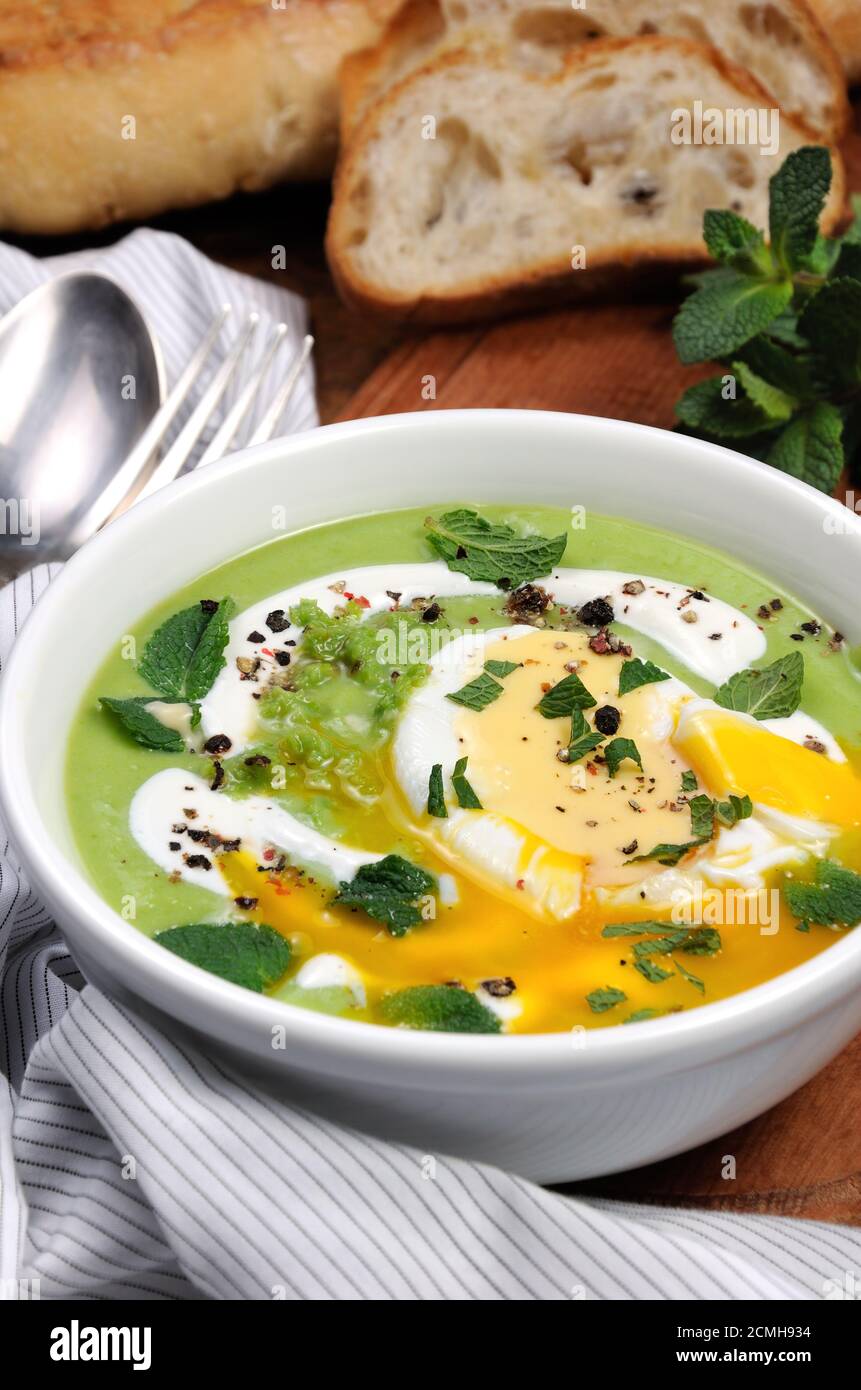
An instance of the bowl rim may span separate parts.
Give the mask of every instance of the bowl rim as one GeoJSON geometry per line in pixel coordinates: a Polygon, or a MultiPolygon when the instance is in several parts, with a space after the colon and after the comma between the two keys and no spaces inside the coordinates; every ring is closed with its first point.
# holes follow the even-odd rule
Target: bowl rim
{"type": "MultiPolygon", "coordinates": [[[[722,446],[632,422],[562,412],[497,409],[460,409],[411,412],[334,423],[243,450],[200,472],[187,475],[126,512],[78,551],[39,599],[17,637],[0,684],[0,810],[33,887],[64,920],[72,918],[87,947],[115,960],[129,991],[162,1007],[166,991],[172,1004],[186,1002],[197,1018],[227,1013],[245,1038],[280,1025],[288,1044],[312,1054],[324,1071],[360,1074],[371,1063],[395,1077],[409,1075],[413,1085],[424,1064],[429,1074],[525,1081],[539,1073],[543,1079],[597,1081],[615,1071],[652,1064],[673,1070],[688,1069],[700,1055],[713,1060],[743,1051],[751,1042],[780,1037],[845,999],[861,982],[861,932],[848,931],[815,957],[763,983],[691,1010],[650,1020],[648,1028],[614,1026],[568,1032],[490,1036],[412,1031],[320,1014],[245,989],[206,972],[164,949],[112,909],[91,886],[82,867],[57,848],[41,817],[28,771],[13,693],[43,641],[63,610],[67,590],[83,572],[98,572],[104,555],[154,526],[181,489],[190,494],[269,461],[325,447],[328,439],[366,436],[384,429],[462,428],[527,419],[538,428],[546,417],[626,436],[660,435],[665,448],[701,452],[738,477],[768,479],[768,486],[800,494],[824,516],[830,513],[861,540],[861,516],[803,482],[722,446]]],[[[206,1028],[193,1017],[170,1011],[177,1024],[206,1028]]]]}

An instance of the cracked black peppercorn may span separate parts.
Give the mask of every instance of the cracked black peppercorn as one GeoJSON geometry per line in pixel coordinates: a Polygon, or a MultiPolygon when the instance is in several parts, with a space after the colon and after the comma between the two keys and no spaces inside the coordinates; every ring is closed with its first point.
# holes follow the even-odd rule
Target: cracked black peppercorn
{"type": "Polygon", "coordinates": [[[612,606],[605,598],[595,598],[582,606],[578,611],[578,618],[581,623],[589,627],[601,628],[614,621],[615,614],[612,606]]]}
{"type": "Polygon", "coordinates": [[[609,705],[605,705],[596,710],[594,717],[594,723],[596,730],[605,735],[614,735],[620,726],[621,716],[619,709],[609,705]]]}

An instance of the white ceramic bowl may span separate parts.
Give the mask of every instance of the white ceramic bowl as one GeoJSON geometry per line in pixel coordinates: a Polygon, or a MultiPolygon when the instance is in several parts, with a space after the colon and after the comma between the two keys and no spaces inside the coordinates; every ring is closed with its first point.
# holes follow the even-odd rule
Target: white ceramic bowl
{"type": "Polygon", "coordinates": [[[64,811],[63,768],[68,729],[90,676],[114,643],[155,604],[214,565],[273,537],[273,509],[286,507],[291,529],[376,510],[452,501],[575,504],[668,528],[736,555],[790,589],[855,642],[861,641],[857,595],[861,561],[861,521],[838,504],[793,479],[728,451],[680,436],[615,421],[538,412],[458,411],[393,416],[338,425],[259,447],[184,480],[126,514],[74,557],[35,609],[16,644],[0,693],[0,804],[31,882],[53,910],[85,975],[104,990],[154,1007],[168,1030],[180,1021],[274,1078],[278,1089],[365,1129],[418,1144],[423,1152],[457,1152],[504,1165],[542,1180],[575,1179],[641,1165],[707,1140],[753,1117],[806,1081],[848,1042],[861,1025],[861,930],[849,932],[816,959],[733,998],[643,1025],[552,1035],[485,1037],[406,1032],[332,1018],[274,1002],[206,974],[150,941],[102,902],[80,866],[64,811]],[[273,1047],[274,1025],[283,1025],[284,1048],[273,1047]]]}

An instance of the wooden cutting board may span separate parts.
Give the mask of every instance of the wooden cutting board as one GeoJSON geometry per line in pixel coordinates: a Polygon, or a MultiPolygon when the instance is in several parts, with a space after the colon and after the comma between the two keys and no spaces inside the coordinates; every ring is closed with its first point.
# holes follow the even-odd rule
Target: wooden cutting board
{"type": "MultiPolygon", "coordinates": [[[[620,418],[671,429],[674,401],[699,375],[677,362],[669,331],[677,301],[667,301],[562,310],[485,327],[405,337],[336,415],[344,420],[402,411],[482,407],[549,409],[620,418]]],[[[681,1156],[607,1179],[572,1185],[562,1190],[721,1209],[797,1216],[861,1225],[861,1034],[832,1064],[785,1102],[732,1133],[681,1156]],[[735,1179],[722,1178],[727,1155],[735,1157],[735,1179]]],[[[844,146],[852,188],[861,189],[861,136],[853,134],[844,146]]]]}

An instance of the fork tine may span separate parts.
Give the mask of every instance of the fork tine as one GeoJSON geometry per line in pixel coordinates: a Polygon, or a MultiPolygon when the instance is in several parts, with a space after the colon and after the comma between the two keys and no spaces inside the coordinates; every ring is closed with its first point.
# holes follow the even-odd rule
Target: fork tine
{"type": "Polygon", "coordinates": [[[306,335],[303,341],[302,347],[284,381],[276,393],[248,442],[248,447],[267,441],[274,433],[283,413],[293,394],[294,389],[309,358],[314,345],[313,335],[306,335]]]}
{"type": "Polygon", "coordinates": [[[177,438],[155,468],[135,500],[143,500],[176,478],[189,457],[206,424],[210,419],[225,392],[242,356],[260,324],[260,314],[251,312],[229,350],[177,438]]]}
{"type": "Polygon", "coordinates": [[[201,458],[196,465],[196,470],[206,466],[220,459],[228,450],[264,379],[275,352],[288,331],[286,323],[278,323],[260,361],[243,387],[238,397],[201,458]]]}
{"type": "Polygon", "coordinates": [[[76,525],[70,538],[70,547],[76,549],[116,513],[134,500],[134,485],[167,432],[174,418],[208,359],[222,328],[233,307],[225,302],[214,315],[200,344],[192,355],[169,394],[98,499],[76,525]]]}

